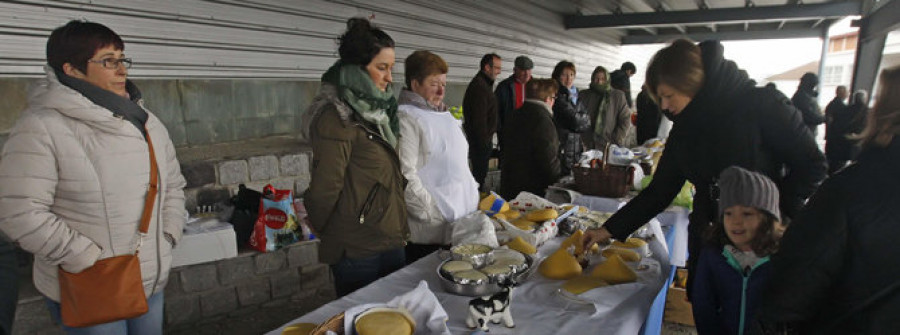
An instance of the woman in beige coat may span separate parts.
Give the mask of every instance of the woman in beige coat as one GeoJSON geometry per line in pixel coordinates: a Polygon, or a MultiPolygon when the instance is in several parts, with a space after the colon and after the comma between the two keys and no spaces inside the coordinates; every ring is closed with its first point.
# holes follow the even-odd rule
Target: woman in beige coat
{"type": "Polygon", "coordinates": [[[619,146],[630,147],[635,145],[635,133],[631,123],[631,116],[632,112],[628,105],[625,93],[619,90],[611,89],[607,70],[601,66],[597,66],[592,74],[590,88],[579,92],[579,103],[590,116],[591,127],[582,137],[587,148],[603,150],[607,144],[614,144],[619,146]]]}
{"type": "Polygon", "coordinates": [[[145,294],[148,299],[149,311],[142,316],[84,328],[63,328],[69,334],[162,334],[163,291],[171,265],[171,251],[180,238],[185,218],[183,189],[185,181],[181,174],[173,145],[165,128],[158,118],[144,109],[139,90],[126,76],[132,61],[123,54],[124,44],[117,34],[101,24],[80,21],[72,21],[51,33],[47,46],[46,78],[38,81],[29,94],[29,106],[21,115],[2,151],[0,168],[0,230],[23,249],[34,254],[34,284],[45,297],[52,316],[59,320],[60,289],[57,276],[58,268],[77,274],[101,259],[133,253],[141,238],[139,258],[145,294]],[[150,179],[150,161],[148,141],[152,141],[159,172],[159,192],[153,210],[147,235],[139,238],[137,234],[150,179]]]}

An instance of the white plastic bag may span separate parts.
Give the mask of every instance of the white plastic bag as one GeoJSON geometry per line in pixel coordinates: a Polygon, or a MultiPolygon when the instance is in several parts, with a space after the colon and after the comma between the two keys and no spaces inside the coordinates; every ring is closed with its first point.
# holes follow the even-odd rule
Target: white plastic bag
{"type": "Polygon", "coordinates": [[[463,217],[456,221],[451,223],[452,230],[451,239],[452,245],[471,244],[483,244],[495,248],[499,246],[493,222],[482,211],[475,211],[463,217]]]}

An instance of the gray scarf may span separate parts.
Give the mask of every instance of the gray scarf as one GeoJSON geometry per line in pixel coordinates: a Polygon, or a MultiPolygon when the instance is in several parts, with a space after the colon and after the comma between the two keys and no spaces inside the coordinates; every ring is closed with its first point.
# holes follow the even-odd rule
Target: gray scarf
{"type": "Polygon", "coordinates": [[[96,104],[111,111],[114,115],[123,117],[137,127],[145,138],[147,137],[145,125],[148,118],[147,112],[136,103],[143,97],[138,88],[129,80],[126,81],[126,89],[130,98],[126,98],[104,89],[80,79],[68,76],[64,72],[54,69],[57,79],[63,84],[77,91],[96,104]]]}
{"type": "Polygon", "coordinates": [[[403,89],[400,93],[398,101],[398,104],[403,105],[411,105],[421,109],[442,112],[449,110],[445,103],[441,102],[439,106],[434,106],[427,102],[423,97],[416,93],[408,89],[403,89]]]}

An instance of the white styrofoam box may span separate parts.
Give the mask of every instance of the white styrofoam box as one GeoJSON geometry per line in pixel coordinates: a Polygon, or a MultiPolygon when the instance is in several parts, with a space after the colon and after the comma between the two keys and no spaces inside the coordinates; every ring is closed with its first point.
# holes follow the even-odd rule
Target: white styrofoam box
{"type": "Polygon", "coordinates": [[[209,262],[237,256],[237,248],[235,232],[230,224],[212,219],[200,219],[187,224],[185,228],[185,232],[181,240],[173,251],[173,267],[209,262]]]}

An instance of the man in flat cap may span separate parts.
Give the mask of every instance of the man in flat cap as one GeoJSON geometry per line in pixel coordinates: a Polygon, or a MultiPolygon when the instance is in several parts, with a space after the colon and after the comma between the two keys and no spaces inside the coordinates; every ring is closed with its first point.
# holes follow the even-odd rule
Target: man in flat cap
{"type": "Polygon", "coordinates": [[[509,77],[500,82],[494,92],[498,103],[499,125],[497,130],[500,150],[503,148],[503,137],[502,132],[505,121],[508,115],[523,105],[525,98],[525,87],[527,82],[531,79],[533,66],[532,60],[526,56],[517,56],[514,62],[513,74],[509,77]]]}

